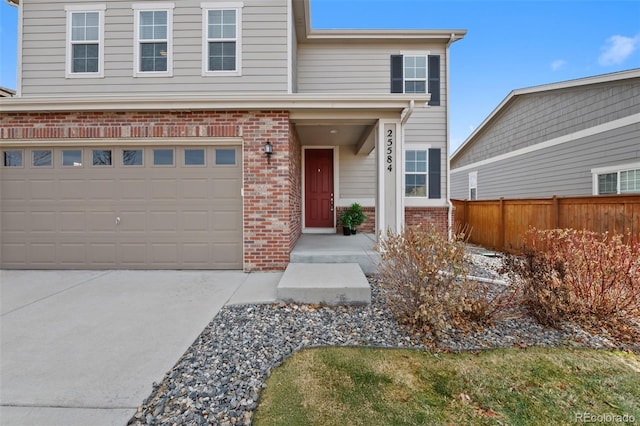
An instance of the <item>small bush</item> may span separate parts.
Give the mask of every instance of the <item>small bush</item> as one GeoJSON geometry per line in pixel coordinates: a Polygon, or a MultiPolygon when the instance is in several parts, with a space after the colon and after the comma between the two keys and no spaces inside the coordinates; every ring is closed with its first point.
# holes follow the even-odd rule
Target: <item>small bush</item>
{"type": "Polygon", "coordinates": [[[524,302],[529,311],[543,324],[556,325],[564,321],[573,321],[589,327],[602,326],[620,337],[628,337],[640,320],[640,243],[624,244],[622,235],[611,235],[568,229],[540,230],[532,229],[527,232],[522,256],[506,256],[503,265],[513,281],[517,280],[522,287],[524,302]]]}
{"type": "Polygon", "coordinates": [[[464,234],[459,234],[451,240],[433,225],[426,226],[418,225],[404,229],[400,234],[389,233],[381,239],[378,247],[382,261],[378,268],[382,285],[385,290],[387,304],[400,323],[405,325],[418,334],[430,332],[437,338],[450,328],[469,329],[474,324],[486,320],[489,312],[493,310],[488,302],[486,287],[466,279],[469,271],[469,263],[465,253],[464,234]]]}

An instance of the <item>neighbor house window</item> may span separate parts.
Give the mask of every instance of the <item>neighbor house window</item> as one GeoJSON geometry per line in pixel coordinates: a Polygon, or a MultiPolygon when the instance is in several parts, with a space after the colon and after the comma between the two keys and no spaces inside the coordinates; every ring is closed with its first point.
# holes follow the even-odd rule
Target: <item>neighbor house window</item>
{"type": "Polygon", "coordinates": [[[67,77],[103,77],[104,39],[104,16],[105,4],[93,4],[91,5],[70,5],[65,7],[67,14],[67,77]]]}
{"type": "Polygon", "coordinates": [[[475,171],[468,174],[469,182],[469,200],[477,200],[477,193],[478,177],[478,173],[479,172],[475,171]]]}
{"type": "Polygon", "coordinates": [[[391,55],[391,93],[431,93],[431,98],[428,105],[436,106],[440,105],[440,55],[429,55],[428,52],[417,54],[409,52],[407,54],[397,55],[391,55]]]}
{"type": "Polygon", "coordinates": [[[595,169],[591,171],[594,179],[593,188],[594,195],[619,194],[627,194],[640,193],[640,163],[595,169]]]}
{"type": "Polygon", "coordinates": [[[134,57],[135,69],[134,76],[172,76],[172,39],[173,3],[135,3],[132,7],[135,11],[135,27],[136,41],[134,49],[134,57]]]}
{"type": "Polygon", "coordinates": [[[441,150],[438,148],[429,148],[427,149],[407,149],[405,152],[404,187],[405,197],[418,198],[441,199],[441,150]]]}
{"type": "Polygon", "coordinates": [[[232,73],[240,76],[241,52],[241,17],[242,3],[226,3],[224,8],[219,7],[220,3],[202,3],[204,24],[203,35],[203,75],[214,75],[221,72],[232,73]]]}

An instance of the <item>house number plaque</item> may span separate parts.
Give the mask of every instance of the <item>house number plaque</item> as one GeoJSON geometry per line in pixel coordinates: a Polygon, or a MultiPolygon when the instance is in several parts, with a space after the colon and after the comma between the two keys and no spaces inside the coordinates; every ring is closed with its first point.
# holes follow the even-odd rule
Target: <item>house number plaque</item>
{"type": "Polygon", "coordinates": [[[394,149],[394,126],[387,126],[385,129],[385,144],[386,164],[386,168],[388,172],[393,172],[394,162],[394,155],[393,157],[394,149]]]}
{"type": "Polygon", "coordinates": [[[396,168],[397,162],[396,136],[397,132],[397,125],[394,123],[384,123],[384,136],[382,141],[383,145],[382,166],[386,169],[383,178],[383,189],[384,193],[382,205],[384,208],[383,222],[382,223],[384,229],[396,230],[397,200],[397,172],[396,168]]]}

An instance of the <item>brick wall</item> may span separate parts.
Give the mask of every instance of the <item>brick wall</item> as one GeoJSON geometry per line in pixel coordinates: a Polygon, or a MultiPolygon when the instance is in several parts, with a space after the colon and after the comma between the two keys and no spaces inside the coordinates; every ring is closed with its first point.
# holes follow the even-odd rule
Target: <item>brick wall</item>
{"type": "Polygon", "coordinates": [[[291,252],[302,232],[302,150],[299,136],[293,124],[290,123],[289,132],[289,150],[290,154],[289,173],[289,187],[290,191],[289,204],[289,222],[290,226],[289,241],[289,248],[291,252]]]}
{"type": "Polygon", "coordinates": [[[448,232],[448,207],[405,207],[405,225],[408,226],[420,224],[426,224],[433,223],[436,227],[444,232],[448,232]]]}
{"type": "Polygon", "coordinates": [[[59,140],[74,139],[72,143],[83,144],[82,139],[158,139],[158,143],[171,144],[171,138],[186,137],[198,138],[227,137],[243,137],[244,195],[244,263],[246,271],[269,270],[283,270],[289,262],[290,247],[299,234],[300,188],[300,144],[296,137],[291,137],[291,127],[287,111],[226,111],[222,112],[204,111],[158,111],[154,112],[76,112],[44,113],[8,113],[0,115],[0,139],[55,139],[59,140]],[[274,154],[269,165],[264,152],[264,145],[267,140],[274,146],[274,154]]]}

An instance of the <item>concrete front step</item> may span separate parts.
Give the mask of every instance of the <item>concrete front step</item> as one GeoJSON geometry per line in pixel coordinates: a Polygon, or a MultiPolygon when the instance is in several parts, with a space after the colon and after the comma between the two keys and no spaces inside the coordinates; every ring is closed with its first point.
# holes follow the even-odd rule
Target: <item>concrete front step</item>
{"type": "Polygon", "coordinates": [[[277,297],[279,301],[310,304],[337,305],[371,304],[371,291],[368,281],[361,268],[357,263],[290,263],[284,273],[277,287],[277,297]]]}
{"type": "Polygon", "coordinates": [[[298,241],[290,256],[290,263],[332,264],[337,263],[358,263],[365,273],[377,273],[377,265],[380,260],[379,254],[374,249],[375,241],[375,235],[371,234],[358,234],[350,236],[345,236],[337,234],[326,235],[316,234],[303,234],[298,241]]]}

